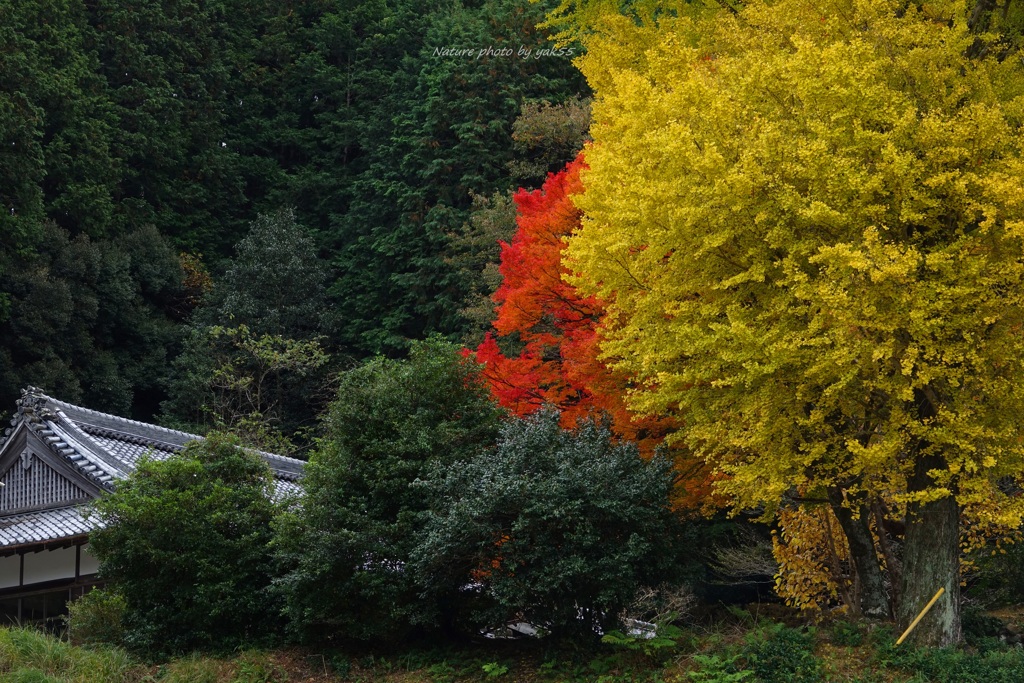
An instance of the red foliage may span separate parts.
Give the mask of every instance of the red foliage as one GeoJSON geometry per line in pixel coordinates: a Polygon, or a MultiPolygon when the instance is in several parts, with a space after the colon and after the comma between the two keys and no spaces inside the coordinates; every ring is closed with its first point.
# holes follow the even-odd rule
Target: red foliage
{"type": "MultiPolygon", "coordinates": [[[[567,272],[561,261],[567,237],[580,225],[580,214],[570,197],[583,191],[579,172],[586,167],[582,154],[561,172],[550,175],[539,191],[520,190],[515,196],[518,229],[510,244],[502,242],[500,271],[504,281],[492,298],[498,305],[494,328],[499,336],[517,335],[523,349],[518,356],[507,357],[501,352],[496,337],[490,333],[475,351],[495,399],[519,416],[529,414],[548,402],[561,410],[562,426],[569,428],[582,418],[608,416],[616,436],[637,442],[643,452],[649,455],[673,427],[669,419],[637,418],[627,408],[623,399],[631,384],[627,375],[611,370],[599,357],[600,330],[605,307],[597,298],[581,296],[563,277],[567,272]]],[[[683,449],[675,452],[678,473],[677,506],[689,507],[707,500],[708,484],[706,468],[692,460],[683,449]]]]}
{"type": "Polygon", "coordinates": [[[518,356],[504,357],[494,336],[489,335],[476,351],[476,359],[483,364],[492,392],[500,403],[521,416],[532,412],[547,402],[560,408],[563,426],[571,427],[581,418],[609,414],[614,432],[622,438],[638,441],[647,453],[661,440],[670,426],[663,420],[634,420],[622,400],[628,385],[627,377],[612,371],[598,357],[599,328],[605,306],[594,297],[583,297],[563,279],[562,253],[568,237],[579,224],[581,214],[569,197],[583,191],[579,175],[585,164],[581,155],[560,172],[550,175],[540,191],[520,190],[514,197],[518,210],[518,230],[510,243],[502,243],[500,271],[504,281],[493,297],[498,306],[494,328],[499,336],[517,335],[524,348],[518,356]]]}

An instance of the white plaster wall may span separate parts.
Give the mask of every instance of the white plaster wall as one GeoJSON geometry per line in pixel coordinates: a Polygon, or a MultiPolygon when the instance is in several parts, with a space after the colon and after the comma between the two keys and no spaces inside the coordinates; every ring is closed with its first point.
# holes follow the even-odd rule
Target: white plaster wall
{"type": "Polygon", "coordinates": [[[21,559],[19,555],[13,555],[0,558],[0,588],[5,588],[19,585],[20,577],[20,563],[21,559]]]}
{"type": "Polygon", "coordinates": [[[72,547],[34,553],[25,553],[24,581],[25,585],[58,579],[75,577],[76,559],[76,548],[72,547]]]}
{"type": "Polygon", "coordinates": [[[87,543],[81,547],[81,554],[79,575],[84,576],[97,573],[99,568],[99,562],[89,551],[89,547],[87,543]]]}

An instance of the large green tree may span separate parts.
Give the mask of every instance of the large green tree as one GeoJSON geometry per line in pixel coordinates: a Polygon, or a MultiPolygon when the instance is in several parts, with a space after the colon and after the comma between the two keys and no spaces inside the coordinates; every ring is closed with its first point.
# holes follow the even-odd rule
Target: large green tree
{"type": "Polygon", "coordinates": [[[291,449],[287,437],[299,436],[301,442],[327,400],[326,389],[331,369],[326,349],[335,318],[327,299],[328,271],[306,229],[297,223],[292,209],[259,216],[251,223],[249,233],[236,247],[237,255],[228,261],[226,273],[216,281],[202,304],[193,311],[180,355],[172,363],[168,381],[168,398],[163,404],[164,418],[184,428],[199,430],[223,428],[245,432],[250,441],[270,450],[291,449]]]}
{"type": "Polygon", "coordinates": [[[228,263],[224,275],[216,280],[206,302],[193,315],[200,324],[246,324],[256,333],[282,335],[290,338],[309,339],[329,333],[334,322],[326,291],[329,274],[327,264],[319,258],[315,244],[305,227],[298,223],[294,209],[286,209],[260,215],[250,223],[248,234],[235,247],[235,255],[228,263]]]}
{"type": "Polygon", "coordinates": [[[578,285],[610,303],[604,353],[638,381],[631,403],[643,412],[680,416],[678,437],[724,474],[718,488],[742,507],[775,506],[804,498],[829,500],[843,525],[864,591],[860,603],[868,613],[886,611],[878,563],[866,526],[871,500],[884,499],[907,515],[898,618],[905,625],[940,586],[947,593],[918,629],[922,642],[946,644],[959,640],[959,512],[965,507],[983,524],[1020,524],[1021,500],[1007,496],[998,482],[1021,475],[1024,457],[1017,431],[1024,400],[1024,347],[1019,334],[1024,321],[1024,130],[1024,77],[1019,60],[971,50],[975,42],[963,4],[856,3],[839,0],[814,4],[750,2],[737,14],[726,11],[639,27],[621,16],[605,23],[581,65],[595,89],[593,140],[579,206],[586,212],[582,229],[570,240],[569,257],[578,285]]]}
{"type": "Polygon", "coordinates": [[[356,639],[393,638],[408,632],[412,625],[434,617],[439,606],[425,603],[413,574],[403,568],[420,539],[428,499],[415,484],[433,467],[471,458],[495,442],[501,412],[491,400],[477,365],[460,354],[457,346],[434,339],[414,344],[408,360],[373,359],[341,375],[337,398],[324,422],[325,434],[307,468],[301,507],[280,526],[278,543],[282,559],[292,567],[282,583],[287,595],[287,612],[297,633],[312,639],[352,638],[356,639]]]}
{"type": "Polygon", "coordinates": [[[278,511],[271,471],[259,455],[244,449],[235,437],[219,434],[188,444],[184,451],[164,461],[142,460],[127,480],[120,482],[116,491],[97,500],[92,513],[100,524],[90,536],[90,547],[100,561],[100,573],[111,589],[125,598],[125,643],[152,653],[167,654],[196,649],[249,647],[272,636],[281,627],[278,595],[270,590],[274,572],[270,548],[271,523],[278,511]]]}

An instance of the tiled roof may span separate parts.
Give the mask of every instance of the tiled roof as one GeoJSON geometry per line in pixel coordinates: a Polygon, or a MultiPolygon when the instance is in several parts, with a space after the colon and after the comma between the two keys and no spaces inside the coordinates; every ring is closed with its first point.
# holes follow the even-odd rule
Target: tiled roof
{"type": "Polygon", "coordinates": [[[278,498],[287,497],[295,497],[302,494],[302,487],[296,482],[279,478],[275,478],[275,492],[278,498]]]}
{"type": "MultiPolygon", "coordinates": [[[[134,470],[143,455],[161,461],[182,450],[186,442],[203,439],[200,436],[103,413],[53,399],[38,389],[29,387],[18,402],[19,408],[9,429],[0,438],[0,454],[8,440],[22,428],[30,430],[45,443],[50,452],[76,471],[86,480],[103,489],[112,490],[117,480],[122,479],[134,470]]],[[[5,516],[0,509],[0,548],[38,540],[45,541],[87,533],[91,527],[72,506],[5,516]],[[15,538],[30,539],[21,542],[15,538]],[[31,529],[35,535],[27,534],[31,529]]],[[[304,462],[296,459],[260,452],[274,473],[277,496],[299,495],[304,462]]]]}
{"type": "Polygon", "coordinates": [[[26,513],[0,518],[0,547],[13,546],[45,542],[87,534],[96,527],[96,522],[87,520],[83,516],[84,508],[80,505],[26,513]]]}
{"type": "MultiPolygon", "coordinates": [[[[90,434],[94,440],[109,452],[115,455],[133,470],[142,456],[146,456],[154,460],[164,460],[183,449],[179,447],[171,447],[152,444],[144,444],[125,441],[118,438],[108,430],[97,432],[87,427],[82,430],[90,434]],[[108,436],[98,436],[97,433],[106,433],[108,436]]],[[[302,492],[297,482],[300,476],[287,470],[275,471],[275,488],[278,496],[289,495],[298,495],[302,492]]],[[[305,463],[293,459],[266,453],[261,453],[272,469],[282,461],[293,463],[300,463],[299,468],[305,463]]],[[[193,437],[197,439],[202,437],[193,437]]]]}
{"type": "Polygon", "coordinates": [[[143,454],[147,454],[152,459],[162,460],[171,455],[174,451],[153,448],[142,445],[122,441],[112,437],[102,437],[93,435],[94,440],[109,452],[113,453],[118,459],[134,468],[143,454]]]}

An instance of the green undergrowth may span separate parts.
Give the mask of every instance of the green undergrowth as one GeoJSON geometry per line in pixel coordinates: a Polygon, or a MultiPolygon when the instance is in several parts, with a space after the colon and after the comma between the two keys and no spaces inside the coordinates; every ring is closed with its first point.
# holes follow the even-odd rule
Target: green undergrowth
{"type": "Polygon", "coordinates": [[[792,626],[733,615],[732,619],[701,627],[665,629],[654,642],[617,632],[600,644],[555,647],[542,641],[490,642],[386,652],[359,650],[301,650],[247,651],[219,657],[192,655],[158,663],[146,662],[119,648],[101,645],[73,646],[60,637],[22,628],[0,629],[0,683],[371,683],[448,683],[496,681],[514,683],[870,683],[1018,683],[1024,680],[1024,648],[1005,645],[996,637],[969,638],[970,645],[961,649],[921,649],[897,645],[888,628],[843,621],[815,626],[792,626]]]}
{"type": "Polygon", "coordinates": [[[180,658],[158,665],[144,662],[119,648],[99,645],[80,647],[69,644],[65,639],[29,628],[0,628],[0,683],[286,683],[290,680],[309,680],[291,676],[272,653],[241,652],[230,658],[215,658],[196,655],[180,658]]]}
{"type": "Polygon", "coordinates": [[[0,679],[17,683],[89,683],[105,681],[129,681],[135,664],[130,656],[122,650],[114,648],[87,650],[71,646],[66,641],[31,629],[0,629],[0,679]]]}

